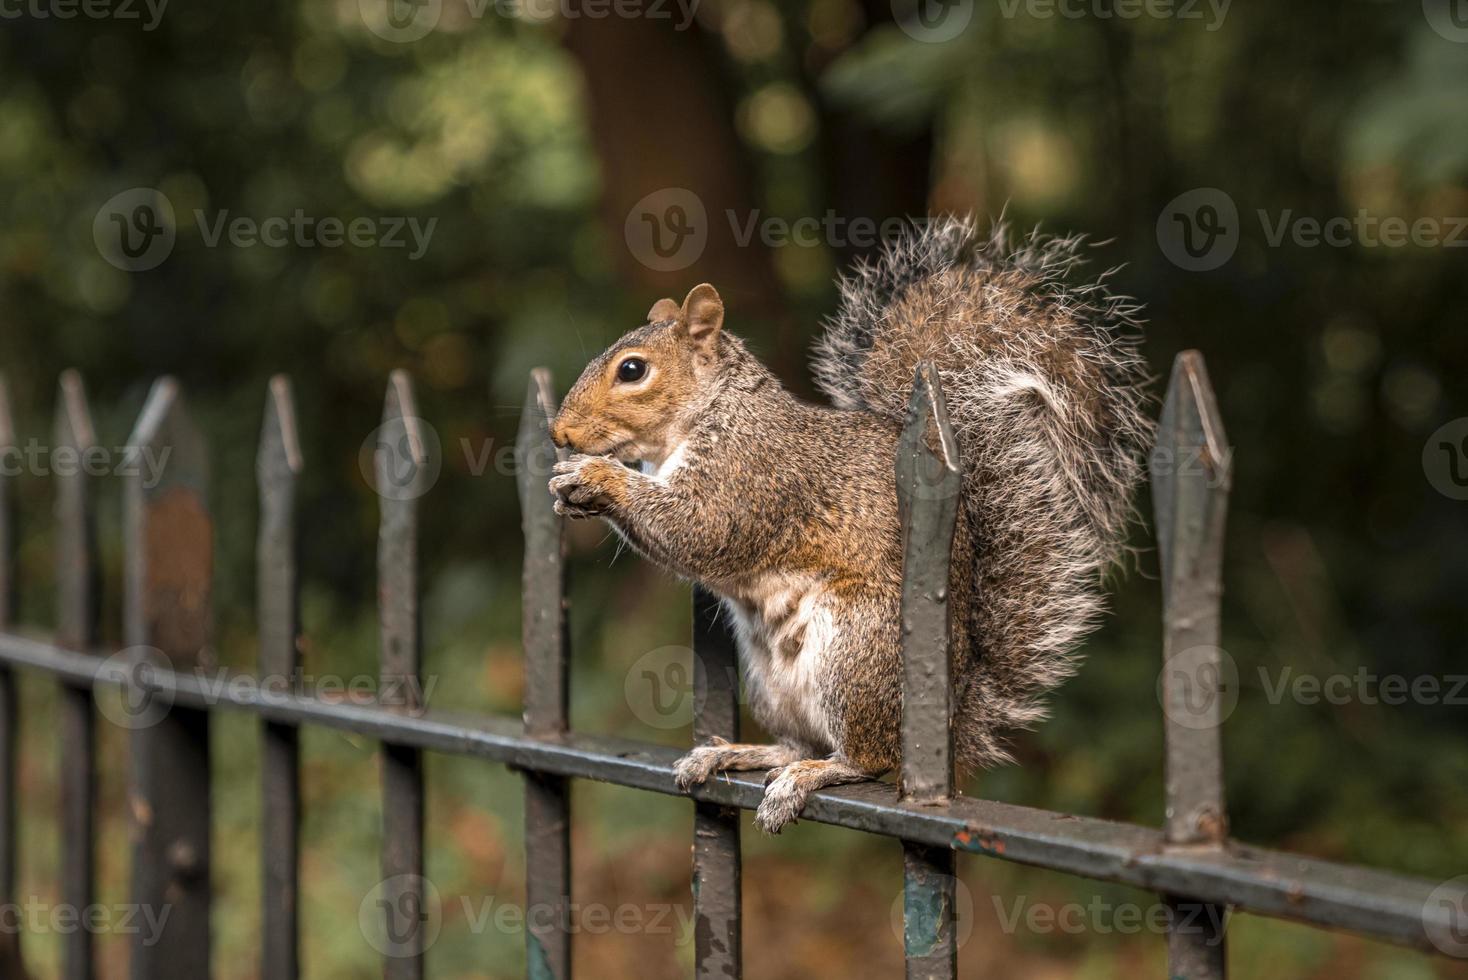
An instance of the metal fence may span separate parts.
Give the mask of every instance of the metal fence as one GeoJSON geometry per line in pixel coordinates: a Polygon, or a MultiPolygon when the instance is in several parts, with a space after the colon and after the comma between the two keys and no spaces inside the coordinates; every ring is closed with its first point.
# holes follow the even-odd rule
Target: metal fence
{"type": "MultiPolygon", "coordinates": [[[[264,679],[295,677],[300,660],[294,494],[303,465],[288,382],[270,383],[258,464],[261,516],[258,545],[259,675],[252,684],[205,681],[213,552],[205,447],[173,380],[155,384],[130,440],[130,451],[170,452],[161,481],[125,476],[125,660],[97,648],[98,560],[87,477],[80,468],[55,475],[58,621],[49,639],[14,631],[14,521],[7,478],[0,479],[0,905],[16,898],[18,668],[48,673],[60,684],[61,897],[67,908],[86,909],[95,897],[95,686],[113,685],[157,699],[165,691],[170,708],[130,733],[129,807],[133,903],[172,911],[161,936],[134,939],[129,967],[135,980],[197,980],[210,974],[210,716],[219,709],[257,715],[263,739],[261,976],[282,980],[298,976],[299,726],[311,724],[352,732],[382,743],[384,915],[394,917],[383,971],[390,980],[422,977],[423,751],[450,753],[508,764],[524,774],[528,908],[555,909],[526,926],[528,975],[565,979],[572,973],[569,779],[582,777],[675,796],[672,748],[569,730],[563,530],[546,489],[554,397],[547,372],[532,375],[516,447],[524,539],[524,718],[452,716],[418,702],[421,648],[417,572],[417,517],[424,444],[409,378],[393,374],[383,413],[408,467],[380,452],[376,464],[382,502],[378,547],[381,691],[374,704],[330,702],[264,679]]],[[[969,852],[1152,890],[1168,905],[1170,976],[1206,980],[1225,973],[1222,908],[1285,918],[1433,951],[1461,924],[1430,882],[1250,847],[1228,839],[1219,739],[1222,702],[1217,657],[1221,549],[1230,458],[1202,359],[1187,351],[1176,360],[1164,407],[1152,474],[1165,604],[1162,692],[1166,737],[1166,821],[1162,830],[954,795],[949,714],[947,575],[960,466],[939,387],[926,367],[918,375],[897,462],[905,539],[903,763],[897,785],[870,781],[813,795],[802,817],[898,839],[905,870],[905,951],[908,977],[955,976],[954,873],[956,853],[969,852]]],[[[740,810],[759,805],[761,775],[729,773],[692,790],[695,976],[741,976],[740,810]]],[[[736,655],[710,596],[695,594],[694,737],[738,736],[736,655]]],[[[53,450],[85,455],[95,442],[81,381],[70,372],[61,379],[53,450]]],[[[64,937],[64,977],[79,980],[94,976],[91,936],[80,928],[64,937]]],[[[0,972],[19,977],[22,936],[0,936],[0,972]]],[[[4,387],[0,383],[0,449],[15,444],[4,387]]]]}

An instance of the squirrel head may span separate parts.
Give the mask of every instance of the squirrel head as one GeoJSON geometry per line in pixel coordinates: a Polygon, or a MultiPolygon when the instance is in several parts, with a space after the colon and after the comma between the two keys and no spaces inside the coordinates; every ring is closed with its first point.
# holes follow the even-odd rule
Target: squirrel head
{"type": "Polygon", "coordinates": [[[669,298],[659,300],[648,313],[648,324],[628,333],[587,366],[563,402],[550,428],[553,441],[581,453],[614,456],[624,462],[664,460],[680,437],[689,412],[703,401],[701,397],[716,375],[724,307],[716,290],[706,282],[691,289],[681,306],[669,298]]]}

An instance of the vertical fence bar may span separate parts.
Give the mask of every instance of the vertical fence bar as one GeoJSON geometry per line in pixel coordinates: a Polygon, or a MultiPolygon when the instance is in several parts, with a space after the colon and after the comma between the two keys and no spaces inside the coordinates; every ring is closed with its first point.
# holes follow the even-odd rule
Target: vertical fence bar
{"type": "MultiPolygon", "coordinates": [[[[522,627],[525,662],[524,724],[527,735],[554,738],[568,729],[568,638],[566,616],[563,520],[555,513],[547,485],[557,455],[548,428],[557,406],[548,370],[533,370],[516,442],[517,481],[521,506],[524,546],[522,627]]],[[[571,954],[569,911],[571,884],[569,783],[563,776],[525,771],[525,809],[527,914],[527,975],[535,980],[570,980],[571,954]]]]}
{"type": "MultiPolygon", "coordinates": [[[[742,977],[742,909],[740,809],[703,802],[695,802],[693,880],[695,939],[695,976],[701,980],[742,977]]],[[[693,736],[698,745],[716,736],[736,742],[739,736],[739,694],[737,660],[733,636],[719,620],[719,599],[701,588],[694,589],[694,691],[693,736]]]]}
{"type": "MultiPolygon", "coordinates": [[[[90,688],[63,682],[60,686],[60,772],[62,871],[61,900],[68,909],[82,910],[92,906],[95,889],[95,716],[90,688]]],[[[98,642],[99,570],[91,490],[86,466],[57,467],[56,479],[58,645],[79,652],[94,650],[98,642]]],[[[97,443],[82,379],[75,371],[66,371],[60,379],[54,429],[55,451],[72,453],[82,462],[97,443]]],[[[90,980],[94,971],[92,934],[89,929],[76,929],[62,936],[64,980],[90,980]]]]}
{"type": "MultiPolygon", "coordinates": [[[[418,500],[430,487],[428,448],[408,375],[399,369],[390,376],[374,459],[376,484],[381,510],[378,551],[381,699],[391,707],[411,711],[421,709],[421,629],[418,575],[418,500]]],[[[381,747],[383,803],[383,907],[388,917],[384,976],[389,980],[421,980],[424,974],[424,944],[428,918],[425,911],[424,862],[424,792],[421,750],[385,742],[381,747]]]]}
{"type": "MultiPolygon", "coordinates": [[[[1222,546],[1231,474],[1231,456],[1203,359],[1197,351],[1184,351],[1176,358],[1163,410],[1151,470],[1164,595],[1164,665],[1161,685],[1165,722],[1166,839],[1171,847],[1222,848],[1227,837],[1221,746],[1225,685],[1231,683],[1223,671],[1219,640],[1222,546]]],[[[1227,974],[1222,908],[1176,896],[1166,896],[1172,915],[1168,936],[1169,972],[1173,980],[1220,980],[1227,974]]]]}
{"type": "MultiPolygon", "coordinates": [[[[257,583],[259,630],[259,673],[268,690],[293,691],[298,688],[300,619],[295,512],[296,483],[303,466],[290,380],[278,375],[270,380],[257,462],[260,514],[257,548],[257,583]]],[[[298,727],[265,721],[262,725],[262,976],[277,980],[295,980],[299,972],[298,893],[300,792],[298,727]]]]}
{"type": "MultiPolygon", "coordinates": [[[[946,804],[953,792],[954,766],[951,726],[949,567],[961,482],[958,446],[948,418],[937,371],[929,361],[918,366],[896,463],[896,477],[904,537],[902,612],[903,690],[901,792],[903,800],[934,805],[946,804]]],[[[956,976],[955,908],[956,870],[954,851],[904,841],[904,940],[907,977],[937,980],[956,976]]]]}
{"type": "MultiPolygon", "coordinates": [[[[126,584],[125,634],[134,656],[132,677],[145,685],[159,666],[181,672],[208,667],[214,526],[206,503],[207,469],[204,441],[188,416],[176,381],[165,377],[154,384],[130,440],[125,493],[126,584]]],[[[156,940],[141,929],[134,937],[130,966],[134,980],[198,980],[210,974],[210,745],[208,712],[174,705],[136,715],[131,734],[132,769],[129,796],[131,818],[133,902],[155,916],[168,915],[163,932],[156,940]]]]}
{"type": "MultiPolygon", "coordinates": [[[[16,900],[18,813],[17,802],[19,707],[16,674],[8,667],[0,667],[0,902],[10,909],[16,900]]],[[[0,631],[12,625],[17,589],[15,578],[15,519],[10,478],[0,472],[0,631]]],[[[23,976],[19,929],[0,931],[0,974],[23,976]]],[[[10,451],[16,446],[7,385],[4,378],[0,376],[0,451],[10,451]]]]}

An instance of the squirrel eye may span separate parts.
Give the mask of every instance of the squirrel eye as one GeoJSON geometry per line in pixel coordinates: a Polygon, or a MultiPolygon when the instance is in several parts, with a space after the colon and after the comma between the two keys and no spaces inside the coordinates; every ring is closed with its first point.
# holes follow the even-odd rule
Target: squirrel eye
{"type": "Polygon", "coordinates": [[[645,361],[636,357],[629,357],[621,362],[617,369],[617,378],[619,382],[631,383],[639,381],[646,375],[647,365],[645,361]]]}

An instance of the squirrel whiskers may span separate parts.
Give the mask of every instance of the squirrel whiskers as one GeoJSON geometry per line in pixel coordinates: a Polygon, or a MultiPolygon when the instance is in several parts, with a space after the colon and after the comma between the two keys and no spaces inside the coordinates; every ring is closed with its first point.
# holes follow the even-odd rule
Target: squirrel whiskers
{"type": "Polygon", "coordinates": [[[773,833],[795,818],[812,790],[877,776],[899,762],[901,705],[900,602],[902,560],[894,472],[897,440],[917,363],[928,358],[937,366],[966,469],[951,570],[956,752],[962,768],[1008,761],[1005,737],[1044,718],[1044,696],[1076,669],[1075,647],[1103,612],[1102,576],[1123,552],[1150,434],[1135,304],[1108,291],[1105,278],[1075,282],[1082,241],[1033,235],[1012,246],[1002,225],[984,236],[968,221],[944,218],[914,230],[841,280],[841,303],[815,350],[814,372],[833,409],[797,401],[723,326],[723,302],[708,284],[695,287],[681,305],[665,298],[652,308],[647,326],[631,331],[585,369],[552,426],[555,439],[577,451],[550,482],[559,511],[574,517],[601,516],[645,556],[719,594],[734,623],[751,711],[778,745],[706,744],[679,760],[676,777],[685,788],[722,769],[772,769],[756,822],[773,833]]]}

